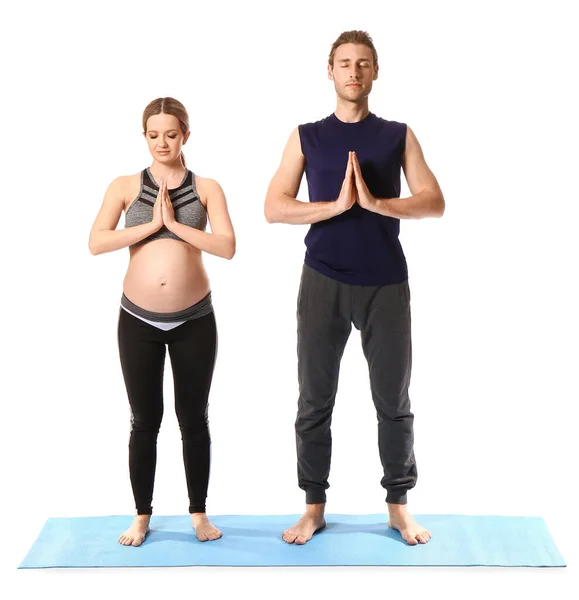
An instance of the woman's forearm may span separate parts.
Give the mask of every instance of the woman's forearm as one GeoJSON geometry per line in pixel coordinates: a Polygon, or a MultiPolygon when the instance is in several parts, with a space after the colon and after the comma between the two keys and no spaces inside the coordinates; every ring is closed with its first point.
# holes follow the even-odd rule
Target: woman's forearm
{"type": "Polygon", "coordinates": [[[127,247],[144,239],[155,232],[160,228],[152,222],[142,224],[122,229],[114,230],[98,230],[91,233],[89,240],[89,249],[92,255],[97,255],[113,251],[127,247]]]}
{"type": "Polygon", "coordinates": [[[231,259],[235,255],[236,247],[235,237],[227,235],[208,233],[181,223],[177,221],[167,228],[173,233],[186,242],[204,252],[227,259],[231,259]]]}

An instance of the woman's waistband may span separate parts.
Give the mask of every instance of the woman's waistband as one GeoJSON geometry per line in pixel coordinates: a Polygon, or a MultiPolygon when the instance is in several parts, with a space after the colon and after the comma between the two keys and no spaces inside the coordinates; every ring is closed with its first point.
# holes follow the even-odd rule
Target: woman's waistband
{"type": "Polygon", "coordinates": [[[193,305],[185,309],[174,312],[155,312],[144,309],[130,301],[123,292],[121,299],[121,306],[131,312],[147,320],[166,323],[191,320],[203,317],[212,312],[213,308],[211,298],[211,291],[205,297],[193,305]]]}

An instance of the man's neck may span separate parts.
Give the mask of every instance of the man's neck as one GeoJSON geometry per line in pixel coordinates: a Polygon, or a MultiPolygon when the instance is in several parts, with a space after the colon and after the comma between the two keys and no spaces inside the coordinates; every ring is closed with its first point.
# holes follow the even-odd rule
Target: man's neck
{"type": "Polygon", "coordinates": [[[367,98],[358,103],[346,102],[339,99],[338,100],[334,115],[341,121],[347,123],[353,123],[361,121],[368,116],[369,113],[368,102],[367,98]]]}

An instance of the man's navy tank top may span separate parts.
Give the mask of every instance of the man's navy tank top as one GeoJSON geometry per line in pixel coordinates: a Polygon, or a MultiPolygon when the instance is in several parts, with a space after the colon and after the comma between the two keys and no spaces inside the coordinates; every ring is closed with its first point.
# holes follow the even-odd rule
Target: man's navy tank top
{"type": "MultiPolygon", "coordinates": [[[[371,194],[377,198],[400,197],[401,158],[405,148],[407,124],[383,119],[370,112],[363,120],[353,123],[342,122],[333,114],[319,121],[300,125],[299,130],[302,151],[305,158],[305,170],[311,202],[336,200],[339,195],[345,176],[349,151],[356,151],[364,180],[371,194]]],[[[357,285],[382,285],[400,283],[408,278],[407,263],[399,240],[400,220],[367,211],[356,202],[349,210],[330,219],[312,224],[305,238],[306,250],[305,263],[322,274],[345,283],[357,285]]]]}

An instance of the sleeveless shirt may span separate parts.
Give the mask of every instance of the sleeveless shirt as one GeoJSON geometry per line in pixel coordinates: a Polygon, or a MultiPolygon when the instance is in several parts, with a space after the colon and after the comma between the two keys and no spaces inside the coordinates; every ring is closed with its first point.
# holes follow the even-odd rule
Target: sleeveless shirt
{"type": "MultiPolygon", "coordinates": [[[[363,120],[353,123],[343,122],[334,114],[315,122],[299,125],[299,132],[302,151],[305,158],[305,169],[310,201],[332,201],[338,198],[345,176],[349,151],[356,151],[364,180],[371,194],[377,198],[400,197],[401,158],[405,148],[407,126],[403,123],[383,119],[370,112],[363,120]]],[[[311,225],[305,239],[305,263],[322,274],[345,283],[357,285],[383,285],[403,282],[408,278],[407,263],[399,240],[400,220],[368,211],[356,203],[351,208],[340,215],[311,225]]]]}

